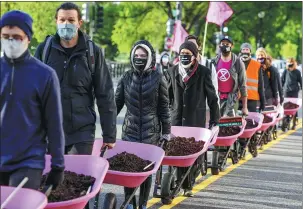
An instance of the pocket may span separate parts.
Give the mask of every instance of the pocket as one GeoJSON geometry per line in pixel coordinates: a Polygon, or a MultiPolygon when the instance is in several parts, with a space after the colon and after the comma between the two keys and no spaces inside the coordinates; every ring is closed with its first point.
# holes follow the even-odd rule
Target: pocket
{"type": "Polygon", "coordinates": [[[74,59],[76,60],[71,64],[71,69],[69,73],[70,76],[69,77],[70,84],[73,86],[82,87],[88,87],[91,85],[92,81],[92,76],[91,71],[88,64],[87,59],[85,56],[81,56],[74,59]]]}
{"type": "Polygon", "coordinates": [[[86,126],[93,125],[91,126],[95,126],[96,119],[96,115],[92,107],[86,104],[85,103],[83,99],[84,98],[78,97],[80,98],[73,98],[72,101],[72,124],[73,130],[78,130],[86,126]]]}

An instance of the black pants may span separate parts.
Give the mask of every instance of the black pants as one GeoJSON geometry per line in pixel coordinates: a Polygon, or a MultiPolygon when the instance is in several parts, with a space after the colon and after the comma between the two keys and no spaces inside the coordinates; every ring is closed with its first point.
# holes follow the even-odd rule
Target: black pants
{"type": "Polygon", "coordinates": [[[22,180],[26,177],[28,177],[29,178],[25,185],[24,184],[23,188],[27,188],[37,190],[39,189],[41,182],[42,174],[43,170],[41,169],[26,168],[22,168],[11,172],[0,172],[0,185],[8,186],[17,187],[22,180]]]}
{"type": "MultiPolygon", "coordinates": [[[[182,189],[191,190],[192,190],[195,183],[195,181],[200,172],[201,168],[198,162],[199,162],[199,158],[203,157],[201,156],[199,156],[199,157],[194,163],[191,169],[191,170],[188,175],[185,179],[182,185],[182,189]]],[[[187,172],[190,167],[178,167],[177,170],[177,178],[179,182],[182,180],[182,176],[184,176],[186,172],[187,172]]]]}
{"type": "MultiPolygon", "coordinates": [[[[257,112],[257,109],[256,109],[259,103],[259,101],[255,100],[247,100],[247,108],[249,112],[257,112]]],[[[240,99],[239,104],[239,110],[242,110],[242,102],[240,99]]]]}
{"type": "Polygon", "coordinates": [[[82,142],[71,145],[65,147],[65,154],[74,155],[91,155],[92,153],[93,146],[94,142],[92,141],[88,141],[86,142],[82,142]]]}
{"type": "MultiPolygon", "coordinates": [[[[150,175],[140,186],[139,204],[139,208],[140,209],[140,207],[148,205],[147,204],[147,203],[149,196],[151,188],[152,182],[152,175],[150,175]]],[[[133,192],[134,192],[135,188],[130,188],[124,187],[125,199],[125,200],[129,198],[133,192]]],[[[130,204],[132,204],[134,208],[137,208],[136,199],[135,195],[130,202],[130,204]]]]}

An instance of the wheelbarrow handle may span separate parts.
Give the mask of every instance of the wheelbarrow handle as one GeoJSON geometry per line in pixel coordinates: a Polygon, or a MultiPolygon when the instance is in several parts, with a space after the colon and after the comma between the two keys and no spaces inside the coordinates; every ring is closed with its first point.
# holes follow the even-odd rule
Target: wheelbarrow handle
{"type": "Polygon", "coordinates": [[[51,193],[53,186],[54,185],[48,185],[44,186],[44,188],[40,191],[43,193],[48,197],[51,193]]]}
{"type": "Polygon", "coordinates": [[[105,146],[102,148],[101,149],[100,157],[104,157],[104,155],[108,149],[109,148],[107,144],[106,146],[105,146]]]}

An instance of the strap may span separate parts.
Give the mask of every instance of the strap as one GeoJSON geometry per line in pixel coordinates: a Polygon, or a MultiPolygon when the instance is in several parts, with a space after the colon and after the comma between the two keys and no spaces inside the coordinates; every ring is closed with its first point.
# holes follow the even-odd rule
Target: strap
{"type": "Polygon", "coordinates": [[[50,46],[51,42],[53,36],[48,36],[46,39],[45,45],[43,50],[42,57],[42,62],[45,63],[46,63],[46,55],[50,46]]]}
{"type": "Polygon", "coordinates": [[[93,42],[89,40],[88,39],[89,50],[88,63],[91,70],[92,75],[94,75],[95,71],[95,62],[94,49],[93,42]]]}

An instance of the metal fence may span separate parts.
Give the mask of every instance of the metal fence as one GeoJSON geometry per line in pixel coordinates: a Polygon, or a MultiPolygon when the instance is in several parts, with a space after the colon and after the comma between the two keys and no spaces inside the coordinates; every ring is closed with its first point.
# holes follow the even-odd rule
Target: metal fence
{"type": "Polygon", "coordinates": [[[124,73],[125,72],[128,70],[130,70],[130,64],[114,62],[115,61],[107,61],[107,65],[110,71],[113,78],[117,78],[121,77],[124,73]]]}

